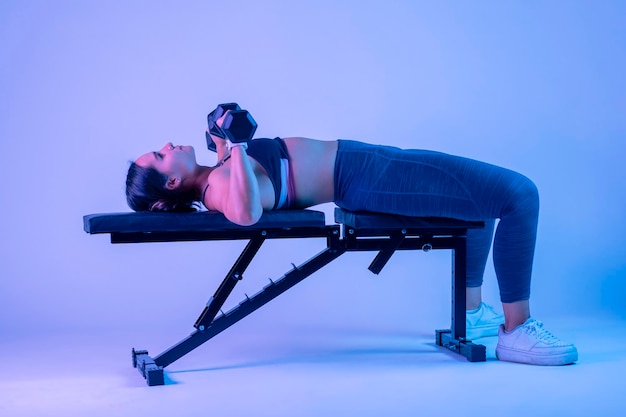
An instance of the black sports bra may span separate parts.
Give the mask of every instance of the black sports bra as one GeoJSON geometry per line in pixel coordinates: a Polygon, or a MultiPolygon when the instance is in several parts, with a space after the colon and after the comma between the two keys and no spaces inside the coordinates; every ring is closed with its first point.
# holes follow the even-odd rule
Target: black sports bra
{"type": "Polygon", "coordinates": [[[285,208],[289,205],[287,200],[289,184],[284,183],[290,179],[288,170],[289,156],[285,141],[278,137],[273,139],[261,138],[252,140],[248,142],[247,155],[256,160],[266,171],[275,191],[275,203],[273,209],[285,208]]]}

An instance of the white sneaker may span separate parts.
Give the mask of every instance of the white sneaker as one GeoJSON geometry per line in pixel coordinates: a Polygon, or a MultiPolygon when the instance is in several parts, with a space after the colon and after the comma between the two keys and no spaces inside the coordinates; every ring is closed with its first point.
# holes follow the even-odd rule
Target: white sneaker
{"type": "Polygon", "coordinates": [[[515,362],[538,365],[565,365],[575,363],[578,359],[578,353],[576,347],[572,344],[564,343],[544,328],[542,323],[530,317],[525,323],[517,327],[510,332],[505,332],[503,324],[500,328],[498,334],[499,337],[496,349],[496,356],[499,360],[515,362]]]}
{"type": "Polygon", "coordinates": [[[499,326],[504,323],[504,316],[499,314],[494,311],[493,307],[482,302],[481,303],[477,311],[470,313],[466,311],[466,338],[472,340],[484,337],[497,336],[498,332],[499,326]]]}

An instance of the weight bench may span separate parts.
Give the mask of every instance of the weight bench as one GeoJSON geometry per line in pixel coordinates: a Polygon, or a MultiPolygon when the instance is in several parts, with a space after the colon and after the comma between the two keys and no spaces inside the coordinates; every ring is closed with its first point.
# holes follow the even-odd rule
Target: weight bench
{"type": "Polygon", "coordinates": [[[368,269],[378,275],[396,250],[422,250],[451,249],[453,254],[452,267],[452,309],[450,329],[436,331],[436,344],[462,355],[472,362],[486,361],[486,346],[475,344],[466,339],[465,314],[466,294],[466,234],[468,229],[484,227],[484,223],[444,218],[408,217],[348,211],[335,207],[335,225],[325,225],[325,213],[312,210],[290,210],[265,212],[258,223],[252,226],[238,226],[228,221],[222,214],[209,212],[179,213],[127,213],[93,214],[84,216],[84,230],[90,234],[109,234],[112,244],[130,243],[223,240],[248,240],[247,244],[195,322],[193,333],[157,356],[151,357],[146,350],[132,350],[132,362],[146,380],[149,386],[164,384],[163,369],[272,300],[343,254],[352,251],[372,251],[377,253],[368,269]],[[302,264],[294,267],[277,280],[272,281],[256,294],[245,299],[229,311],[223,312],[221,308],[266,239],[285,239],[289,238],[326,238],[326,248],[302,264]]]}

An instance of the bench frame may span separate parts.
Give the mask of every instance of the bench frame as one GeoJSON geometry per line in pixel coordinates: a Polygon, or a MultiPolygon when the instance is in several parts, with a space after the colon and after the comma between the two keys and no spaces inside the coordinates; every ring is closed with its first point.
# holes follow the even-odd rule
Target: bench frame
{"type": "Polygon", "coordinates": [[[421,250],[426,251],[442,249],[452,250],[452,272],[451,325],[449,329],[435,331],[435,343],[465,357],[471,362],[486,361],[486,347],[466,339],[465,305],[466,301],[466,236],[468,228],[483,228],[484,222],[470,222],[453,219],[404,217],[366,213],[356,213],[335,208],[335,225],[299,226],[242,227],[230,230],[212,230],[124,231],[110,231],[111,244],[132,243],[223,240],[248,240],[247,244],[213,295],[207,303],[194,325],[195,330],[190,335],[157,356],[151,357],[146,350],[132,350],[132,362],[150,386],[165,384],[163,369],[195,349],[347,252],[362,251],[378,252],[369,267],[370,272],[378,274],[397,250],[421,250]],[[256,294],[245,299],[235,307],[226,312],[222,312],[222,307],[262,245],[268,239],[286,239],[290,238],[326,238],[326,248],[308,260],[285,273],[280,279],[272,281],[256,294]]]}

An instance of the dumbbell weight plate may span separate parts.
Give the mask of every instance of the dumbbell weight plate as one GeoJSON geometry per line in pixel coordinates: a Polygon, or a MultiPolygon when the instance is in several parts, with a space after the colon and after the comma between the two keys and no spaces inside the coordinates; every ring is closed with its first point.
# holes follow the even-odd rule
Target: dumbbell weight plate
{"type": "Polygon", "coordinates": [[[244,142],[251,140],[257,128],[257,124],[248,111],[244,110],[232,110],[223,118],[222,129],[228,139],[233,143],[244,142]]]}
{"type": "Polygon", "coordinates": [[[228,110],[235,111],[241,109],[237,103],[224,103],[218,105],[212,112],[208,114],[207,119],[208,126],[210,133],[206,132],[205,136],[206,138],[207,148],[212,151],[216,153],[216,146],[212,139],[210,134],[217,136],[222,138],[226,138],[226,136],[222,129],[216,125],[216,121],[228,110]]]}

